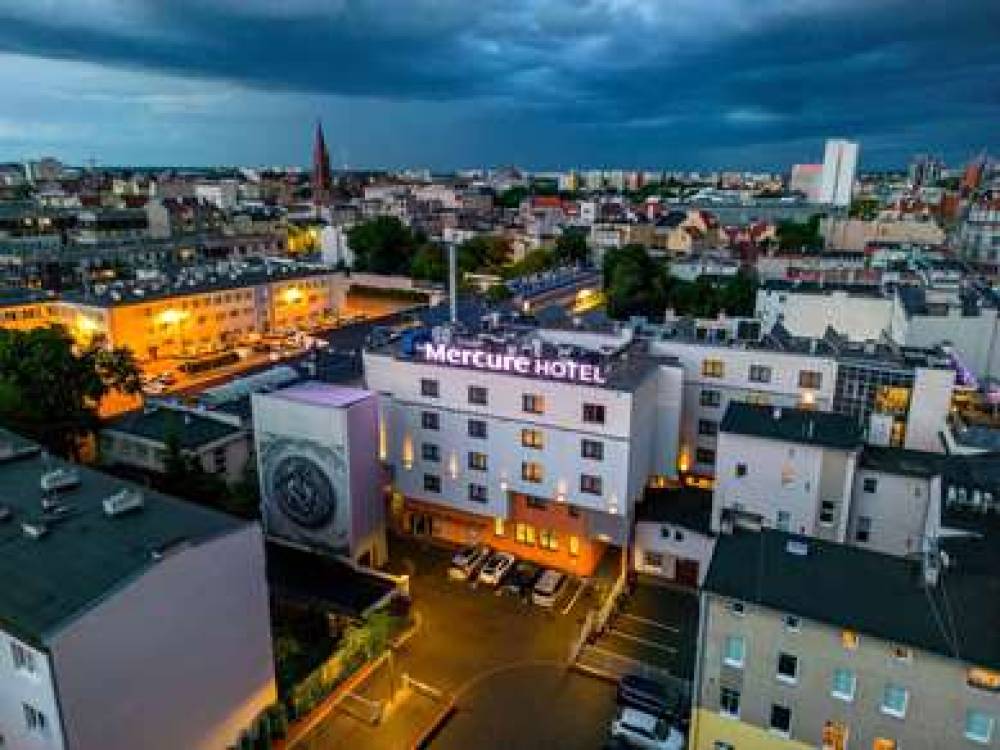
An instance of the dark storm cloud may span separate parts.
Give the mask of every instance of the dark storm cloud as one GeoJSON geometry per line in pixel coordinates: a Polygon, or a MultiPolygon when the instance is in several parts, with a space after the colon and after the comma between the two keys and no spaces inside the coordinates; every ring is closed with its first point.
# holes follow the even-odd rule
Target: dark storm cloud
{"type": "MultiPolygon", "coordinates": [[[[559,163],[612,161],[693,163],[699,154],[724,153],[757,165],[799,153],[803,144],[840,134],[861,138],[863,150],[884,162],[903,159],[915,149],[932,149],[957,159],[995,142],[1000,109],[1000,3],[990,0],[593,0],[570,2],[538,0],[289,0],[273,3],[256,0],[141,2],[82,0],[72,10],[46,3],[0,9],[0,51],[231,83],[249,89],[347,97],[376,97],[391,103],[445,102],[463,112],[466,125],[485,129],[477,143],[492,150],[478,157],[490,161],[547,153],[559,163]]],[[[406,141],[408,124],[402,120],[398,137],[406,141]]]]}

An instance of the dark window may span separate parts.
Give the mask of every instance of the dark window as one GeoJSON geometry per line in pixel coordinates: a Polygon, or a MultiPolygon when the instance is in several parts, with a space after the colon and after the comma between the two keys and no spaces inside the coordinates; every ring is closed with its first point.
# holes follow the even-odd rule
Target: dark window
{"type": "Polygon", "coordinates": [[[835,504],[833,501],[825,500],[821,502],[819,518],[821,524],[828,525],[833,524],[835,516],[835,504]]]}
{"type": "Polygon", "coordinates": [[[697,448],[695,452],[695,459],[697,463],[704,464],[715,464],[715,451],[711,449],[697,448]]]}
{"type": "Polygon", "coordinates": [[[785,734],[790,733],[791,713],[791,709],[787,707],[774,704],[772,706],[770,720],[770,728],[785,734]]]}
{"type": "Polygon", "coordinates": [[[421,412],[421,424],[424,429],[431,430],[438,430],[440,426],[439,414],[435,412],[421,412]]]}
{"type": "Polygon", "coordinates": [[[821,387],[822,375],[820,372],[803,370],[799,374],[799,388],[817,389],[821,387]]]}
{"type": "Polygon", "coordinates": [[[598,441],[583,439],[581,443],[581,454],[583,458],[595,460],[603,460],[603,443],[598,441]]]}
{"type": "Polygon", "coordinates": [[[777,675],[781,678],[788,680],[797,680],[798,659],[796,656],[784,653],[779,653],[777,668],[777,675]]]}
{"type": "Polygon", "coordinates": [[[423,443],[421,447],[421,452],[423,460],[427,461],[436,462],[440,461],[440,451],[438,445],[430,443],[423,443]]]}
{"type": "Polygon", "coordinates": [[[735,469],[735,473],[736,477],[742,477],[746,476],[748,471],[746,463],[737,463],[735,469]]]}
{"type": "Polygon", "coordinates": [[[527,413],[538,414],[544,413],[544,399],[541,395],[533,394],[523,394],[522,399],[522,410],[527,413]]]}
{"type": "Polygon", "coordinates": [[[732,688],[722,687],[720,690],[720,711],[731,716],[738,716],[740,709],[740,692],[732,688]]]}
{"type": "Polygon", "coordinates": [[[876,493],[878,484],[876,478],[865,478],[863,482],[863,491],[866,493],[876,493]]]}
{"type": "Polygon", "coordinates": [[[470,452],[468,455],[468,468],[472,470],[481,471],[486,471],[488,461],[486,453],[476,452],[470,452]]]}
{"type": "Polygon", "coordinates": [[[771,382],[772,374],[772,367],[761,365],[751,365],[749,369],[749,380],[753,382],[763,383],[767,383],[771,382]]]}
{"type": "Polygon", "coordinates": [[[421,379],[420,383],[421,387],[421,395],[427,397],[432,397],[436,398],[439,397],[439,383],[437,380],[429,379],[421,379]]]}
{"type": "Polygon", "coordinates": [[[718,423],[712,420],[699,420],[698,429],[699,434],[705,436],[715,436],[718,432],[718,423]]]}
{"type": "Polygon", "coordinates": [[[872,523],[872,518],[865,516],[859,516],[858,518],[856,530],[856,541],[864,543],[869,541],[872,523]]]}
{"type": "Polygon", "coordinates": [[[425,474],[423,478],[423,487],[425,491],[430,492],[439,493],[441,490],[441,480],[438,475],[430,474],[425,474]]]}
{"type": "Polygon", "coordinates": [[[602,491],[602,481],[601,477],[593,475],[582,474],[580,477],[580,491],[586,493],[600,495],[602,491]]]}
{"type": "Polygon", "coordinates": [[[547,510],[548,504],[545,499],[532,496],[526,496],[525,499],[526,506],[538,510],[547,510]]]}
{"type": "Polygon", "coordinates": [[[487,388],[479,386],[468,386],[468,400],[469,404],[484,405],[488,404],[488,392],[487,388]]]}
{"type": "Polygon", "coordinates": [[[568,505],[567,508],[568,516],[572,518],[578,518],[580,514],[580,510],[576,506],[568,505]]]}
{"type": "Polygon", "coordinates": [[[605,406],[600,404],[595,404],[585,403],[583,405],[582,418],[584,422],[601,424],[605,424],[605,406]]]}
{"type": "Polygon", "coordinates": [[[482,439],[487,439],[487,423],[482,420],[468,420],[468,435],[473,438],[482,439]]]}
{"type": "Polygon", "coordinates": [[[721,403],[721,395],[720,391],[707,389],[700,392],[700,405],[704,407],[718,407],[721,403]]]}
{"type": "Polygon", "coordinates": [[[473,502],[484,503],[488,502],[488,491],[486,486],[473,483],[468,485],[469,495],[468,493],[469,500],[473,502]]]}

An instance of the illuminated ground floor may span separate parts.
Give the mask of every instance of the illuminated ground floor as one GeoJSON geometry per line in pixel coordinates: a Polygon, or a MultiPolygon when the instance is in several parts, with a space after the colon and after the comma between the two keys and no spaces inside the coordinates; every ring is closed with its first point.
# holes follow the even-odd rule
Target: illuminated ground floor
{"type": "Polygon", "coordinates": [[[410,498],[398,497],[393,503],[392,522],[397,532],[414,536],[431,538],[454,544],[482,543],[544,566],[558,569],[577,576],[589,576],[593,574],[610,543],[594,536],[588,527],[587,512],[568,504],[545,500],[517,493],[510,493],[508,518],[493,517],[467,512],[410,498]]]}
{"type": "Polygon", "coordinates": [[[812,746],[784,737],[779,734],[719,713],[705,709],[693,709],[689,742],[689,750],[719,750],[719,748],[738,748],[738,750],[816,750],[812,746]]]}

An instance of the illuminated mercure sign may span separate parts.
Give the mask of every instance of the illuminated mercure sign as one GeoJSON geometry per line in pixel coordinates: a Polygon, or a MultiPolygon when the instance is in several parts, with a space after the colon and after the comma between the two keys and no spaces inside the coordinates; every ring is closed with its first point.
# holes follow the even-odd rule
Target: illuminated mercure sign
{"type": "Polygon", "coordinates": [[[429,362],[543,378],[576,382],[603,386],[607,382],[601,366],[567,359],[548,359],[530,356],[489,352],[482,350],[451,346],[443,343],[428,343],[423,346],[424,359],[429,362]]]}

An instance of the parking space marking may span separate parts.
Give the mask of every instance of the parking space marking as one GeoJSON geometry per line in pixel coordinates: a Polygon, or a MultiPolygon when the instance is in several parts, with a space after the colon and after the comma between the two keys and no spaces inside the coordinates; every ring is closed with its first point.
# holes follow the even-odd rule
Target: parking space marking
{"type": "Polygon", "coordinates": [[[562,615],[567,615],[572,609],[582,594],[587,585],[584,581],[580,581],[576,592],[567,605],[562,611],[562,615]]]}
{"type": "Polygon", "coordinates": [[[628,613],[624,613],[620,616],[634,620],[641,623],[659,628],[674,633],[679,633],[679,628],[674,626],[668,625],[640,616],[628,613]]]}
{"type": "Polygon", "coordinates": [[[616,637],[632,641],[643,645],[649,647],[657,649],[673,654],[677,654],[677,648],[658,642],[623,632],[612,627],[609,632],[616,637]]]}

